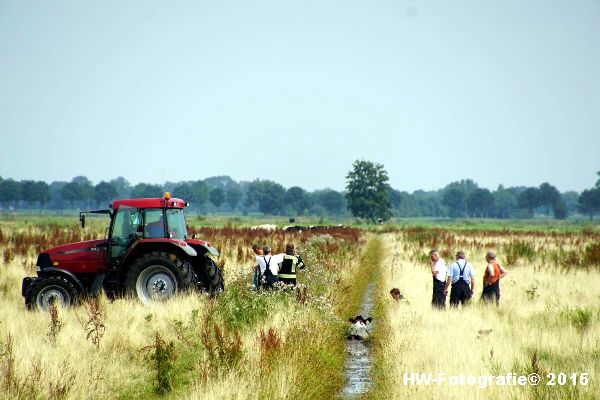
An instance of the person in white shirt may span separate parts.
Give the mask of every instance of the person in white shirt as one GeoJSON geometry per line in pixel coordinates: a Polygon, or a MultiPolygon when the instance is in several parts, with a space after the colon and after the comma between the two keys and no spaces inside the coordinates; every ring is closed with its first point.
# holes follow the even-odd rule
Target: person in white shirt
{"type": "MultiPolygon", "coordinates": [[[[260,285],[260,268],[257,262],[253,268],[253,290],[258,290],[258,289],[260,285]]],[[[255,244],[252,245],[252,249],[255,255],[255,260],[257,256],[262,256],[263,254],[263,248],[259,245],[255,243],[255,244]]]]}
{"type": "Polygon", "coordinates": [[[472,296],[474,291],[474,281],[475,271],[471,264],[466,260],[464,251],[459,251],[456,255],[456,261],[448,268],[447,277],[444,293],[447,294],[450,283],[452,283],[452,288],[450,296],[450,307],[457,307],[459,303],[463,305],[467,305],[472,296]]]}
{"type": "Polygon", "coordinates": [[[263,246],[263,255],[256,255],[256,261],[260,269],[260,285],[266,288],[272,288],[273,286],[278,280],[277,276],[278,272],[278,264],[282,262],[284,254],[283,253],[274,255],[271,254],[271,248],[268,246],[263,246]]]}
{"type": "Polygon", "coordinates": [[[447,272],[447,268],[444,260],[440,258],[439,253],[437,249],[432,249],[430,252],[430,266],[433,278],[432,308],[445,309],[446,295],[444,292],[447,272]]]}

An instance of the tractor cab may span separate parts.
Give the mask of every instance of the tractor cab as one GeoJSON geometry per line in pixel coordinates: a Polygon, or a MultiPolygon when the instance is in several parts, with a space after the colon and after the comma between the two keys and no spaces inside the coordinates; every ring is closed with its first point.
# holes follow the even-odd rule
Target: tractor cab
{"type": "Polygon", "coordinates": [[[141,241],[145,242],[151,239],[161,239],[187,241],[187,231],[183,209],[188,204],[179,199],[171,199],[170,194],[167,192],[164,198],[133,199],[116,201],[111,204],[112,214],[108,240],[108,260],[109,268],[118,268],[130,249],[141,241]]]}

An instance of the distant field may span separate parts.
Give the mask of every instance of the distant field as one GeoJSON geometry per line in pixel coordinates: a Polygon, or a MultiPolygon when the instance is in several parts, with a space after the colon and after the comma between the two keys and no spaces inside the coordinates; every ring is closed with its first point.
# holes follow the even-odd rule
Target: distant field
{"type": "MultiPolygon", "coordinates": [[[[485,219],[471,218],[467,219],[429,218],[393,218],[382,226],[388,228],[417,227],[437,227],[463,230],[478,229],[502,230],[507,229],[519,231],[530,230],[575,231],[590,230],[600,233],[600,218],[592,220],[588,218],[572,218],[565,220],[558,220],[551,218],[513,219],[485,219]]],[[[235,226],[251,226],[263,224],[275,224],[282,227],[290,224],[288,216],[266,216],[261,214],[241,215],[200,215],[192,211],[188,211],[188,224],[196,228],[203,226],[220,227],[228,225],[235,226]]],[[[66,226],[77,224],[78,212],[71,210],[66,210],[60,213],[55,211],[42,213],[38,212],[0,212],[0,221],[26,221],[50,223],[66,226]]],[[[304,226],[329,225],[327,226],[338,225],[354,226],[372,230],[380,230],[381,226],[366,223],[356,218],[344,217],[297,216],[295,224],[304,226]]],[[[101,224],[109,221],[107,216],[88,216],[88,220],[97,220],[101,224]]]]}
{"type": "Polygon", "coordinates": [[[247,227],[263,223],[288,224],[285,217],[190,216],[188,226],[221,250],[226,291],[216,299],[189,293],[163,304],[144,306],[134,299],[120,299],[111,303],[104,297],[60,312],[54,323],[48,314],[25,311],[20,291],[21,278],[35,274],[35,257],[42,249],[71,241],[103,237],[109,218],[89,218],[86,229],[80,228],[75,214],[42,215],[0,214],[0,392],[5,398],[122,399],[162,398],[207,399],[314,399],[335,398],[344,384],[343,366],[347,317],[357,312],[368,282],[374,275],[377,328],[371,342],[374,386],[364,399],[409,399],[600,398],[599,382],[600,368],[600,228],[586,221],[523,220],[402,220],[381,226],[358,224],[352,219],[340,220],[299,217],[299,225],[345,225],[353,227],[332,232],[272,233],[251,230],[247,227]],[[509,269],[509,276],[502,281],[501,307],[497,310],[474,304],[466,310],[431,311],[431,278],[426,261],[429,248],[437,246],[448,263],[457,249],[464,249],[478,271],[476,299],[480,293],[485,250],[496,250],[500,262],[509,269]],[[470,374],[528,373],[536,372],[589,372],[589,386],[487,388],[403,385],[404,372],[470,374]],[[286,241],[295,241],[309,267],[300,274],[299,281],[307,290],[307,295],[281,292],[255,294],[251,288],[252,255],[249,247],[252,242],[267,244],[280,251],[286,241]],[[399,287],[407,299],[397,304],[390,299],[389,289],[399,287]],[[469,345],[467,352],[458,351],[451,345],[465,339],[469,345]]]}

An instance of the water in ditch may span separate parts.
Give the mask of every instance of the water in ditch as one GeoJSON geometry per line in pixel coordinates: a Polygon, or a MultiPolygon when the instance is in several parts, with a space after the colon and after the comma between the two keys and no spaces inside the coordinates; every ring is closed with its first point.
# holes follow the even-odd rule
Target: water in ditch
{"type": "MultiPolygon", "coordinates": [[[[353,399],[358,398],[365,393],[369,391],[372,381],[370,374],[372,363],[371,351],[369,343],[357,340],[348,340],[346,343],[346,359],[344,371],[346,382],[340,394],[341,399],[353,399]]],[[[375,285],[374,282],[370,282],[365,293],[359,314],[366,318],[370,316],[373,308],[373,293],[375,285]]],[[[369,330],[372,331],[375,327],[376,321],[373,319],[369,330]]]]}

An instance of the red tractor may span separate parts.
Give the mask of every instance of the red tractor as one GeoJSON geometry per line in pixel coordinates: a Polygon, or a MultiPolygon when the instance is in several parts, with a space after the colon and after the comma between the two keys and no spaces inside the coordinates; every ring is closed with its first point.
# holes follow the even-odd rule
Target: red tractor
{"type": "Polygon", "coordinates": [[[163,198],[149,198],[116,200],[110,205],[110,209],[85,212],[80,213],[81,226],[85,228],[85,213],[109,214],[110,222],[107,239],[78,242],[55,247],[39,254],[36,265],[37,277],[23,278],[22,291],[27,309],[45,310],[52,301],[66,306],[74,305],[78,298],[98,295],[103,288],[109,298],[126,294],[137,296],[143,303],[165,300],[182,291],[194,289],[214,294],[224,290],[223,277],[216,263],[219,252],[207,242],[193,238],[188,238],[183,208],[189,204],[180,199],[174,198],[167,192],[163,198]]]}

